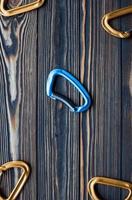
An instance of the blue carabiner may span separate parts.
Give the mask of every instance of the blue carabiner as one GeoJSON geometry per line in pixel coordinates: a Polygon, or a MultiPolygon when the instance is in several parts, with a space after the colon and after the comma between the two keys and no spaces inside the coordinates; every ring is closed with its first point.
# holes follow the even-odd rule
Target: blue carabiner
{"type": "Polygon", "coordinates": [[[75,77],[65,70],[61,69],[55,69],[51,71],[48,77],[47,84],[47,96],[55,100],[58,100],[62,102],[68,106],[72,112],[83,112],[89,109],[89,108],[91,104],[91,100],[90,96],[86,90],[83,86],[75,77]],[[76,89],[80,92],[83,97],[85,101],[85,103],[81,106],[78,107],[76,106],[69,100],[65,97],[61,95],[57,94],[56,95],[54,91],[53,93],[54,82],[55,83],[56,76],[61,76],[65,78],[71,83],[73,84],[76,89]]]}

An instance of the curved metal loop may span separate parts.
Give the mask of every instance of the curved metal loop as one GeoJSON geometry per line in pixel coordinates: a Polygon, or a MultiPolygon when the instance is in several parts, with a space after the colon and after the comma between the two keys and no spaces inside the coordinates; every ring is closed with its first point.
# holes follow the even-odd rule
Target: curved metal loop
{"type": "Polygon", "coordinates": [[[132,183],[127,182],[115,179],[108,178],[104,177],[95,177],[91,179],[88,183],[88,187],[87,187],[89,195],[90,195],[92,200],[101,200],[97,195],[95,191],[95,185],[98,184],[110,186],[116,187],[128,190],[128,192],[129,192],[127,197],[123,200],[132,200],[132,183]]]}
{"type": "Polygon", "coordinates": [[[132,35],[132,31],[131,30],[129,31],[119,31],[111,27],[109,23],[110,20],[123,16],[123,15],[132,14],[132,6],[127,6],[129,7],[126,7],[116,10],[104,15],[102,19],[101,23],[104,29],[110,34],[116,37],[121,38],[128,38],[132,35]]]}
{"type": "Polygon", "coordinates": [[[70,111],[75,112],[83,112],[89,109],[89,108],[91,104],[91,100],[90,96],[86,90],[83,86],[75,77],[65,70],[61,69],[55,69],[51,71],[48,77],[47,84],[47,95],[51,98],[55,100],[58,100],[62,102],[67,105],[70,109],[70,111]],[[63,96],[59,94],[56,94],[53,90],[54,85],[56,77],[57,76],[61,76],[68,80],[81,94],[83,97],[85,102],[82,106],[78,106],[78,107],[73,104],[70,100],[63,96]]]}
{"type": "Polygon", "coordinates": [[[4,173],[5,172],[10,169],[15,168],[19,168],[23,170],[21,171],[23,171],[21,176],[18,181],[16,185],[10,194],[8,198],[4,199],[6,198],[3,198],[0,194],[0,200],[15,200],[19,194],[28,178],[29,174],[30,174],[30,170],[28,165],[25,162],[21,161],[10,161],[12,162],[8,162],[6,163],[1,166],[0,167],[0,172],[4,173]]]}
{"type": "Polygon", "coordinates": [[[44,4],[45,0],[38,0],[34,2],[26,4],[26,5],[16,7],[12,9],[7,10],[7,9],[4,8],[4,1],[6,0],[0,0],[0,14],[4,16],[8,17],[20,14],[31,11],[32,10],[36,9],[40,7],[44,4]]]}

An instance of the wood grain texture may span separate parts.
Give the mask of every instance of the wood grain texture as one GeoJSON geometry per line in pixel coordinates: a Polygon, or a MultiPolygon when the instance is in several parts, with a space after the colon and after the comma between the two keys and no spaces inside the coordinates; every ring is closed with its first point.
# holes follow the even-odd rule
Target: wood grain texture
{"type": "MultiPolygon", "coordinates": [[[[31,13],[11,18],[7,18],[1,17],[0,45],[0,58],[1,64],[0,68],[1,72],[1,114],[1,125],[0,146],[1,158],[0,162],[1,164],[7,161],[14,160],[24,160],[32,166],[32,175],[30,178],[30,180],[21,194],[19,198],[22,199],[33,199],[36,194],[36,83],[36,59],[37,61],[36,52],[36,43],[37,39],[36,35],[37,27],[37,16],[35,13],[31,13]]],[[[10,177],[10,182],[13,183],[8,185],[12,187],[18,178],[18,172],[15,170],[14,178],[10,177]]]]}
{"type": "MultiPolygon", "coordinates": [[[[127,42],[122,41],[122,86],[122,119],[121,123],[122,131],[122,159],[121,157],[122,163],[122,173],[121,175],[122,179],[126,180],[130,180],[132,183],[132,165],[128,163],[132,163],[132,155],[130,149],[132,149],[132,39],[130,39],[126,41],[127,42]]],[[[126,16],[125,18],[122,19],[122,26],[123,30],[125,28],[129,29],[132,24],[132,20],[127,20],[126,16]]],[[[127,0],[126,2],[122,1],[122,6],[127,6],[130,2],[127,0]]]]}
{"type": "MultiPolygon", "coordinates": [[[[89,199],[87,192],[87,181],[94,176],[104,176],[123,180],[132,181],[131,153],[132,144],[131,131],[131,120],[130,116],[131,108],[131,100],[130,89],[131,85],[130,81],[131,77],[130,72],[132,66],[131,59],[131,39],[122,41],[122,40],[112,37],[104,31],[100,25],[100,21],[103,14],[115,9],[131,4],[130,0],[124,4],[120,1],[103,1],[99,2],[91,1],[84,1],[85,6],[82,18],[86,15],[85,19],[86,29],[88,33],[86,31],[83,33],[87,39],[88,43],[85,43],[85,48],[87,49],[85,57],[85,63],[83,63],[83,68],[85,65],[85,69],[89,69],[87,73],[82,73],[82,78],[86,86],[87,83],[93,97],[94,103],[90,112],[85,115],[82,115],[81,127],[82,133],[81,145],[82,153],[81,165],[83,166],[81,169],[81,182],[82,186],[81,195],[81,199],[89,199]],[[126,102],[128,101],[127,112],[125,106],[126,102]],[[124,50],[126,46],[127,50],[124,50]],[[127,152],[129,156],[126,156],[127,152]]],[[[104,187],[98,189],[103,199],[123,199],[124,195],[122,191],[115,189],[104,187]]],[[[124,19],[120,19],[113,22],[115,27],[120,28],[128,28],[131,24],[127,17],[126,21],[124,19]],[[128,26],[126,25],[125,21],[129,22],[128,26]]]]}
{"type": "MultiPolygon", "coordinates": [[[[85,0],[73,1],[59,0],[57,1],[47,0],[42,8],[32,12],[9,18],[0,17],[0,131],[0,164],[10,160],[23,160],[30,164],[32,170],[30,178],[18,199],[27,200],[88,200],[87,183],[93,176],[105,176],[124,180],[132,182],[132,158],[131,154],[132,144],[131,124],[132,116],[131,110],[132,82],[132,38],[126,40],[122,40],[112,37],[103,30],[101,26],[101,17],[106,13],[112,10],[132,4],[131,0],[122,1],[124,0],[111,1],[101,0],[98,2],[94,0],[85,0]],[[49,72],[57,66],[66,69],[78,78],[84,85],[91,94],[93,101],[93,105],[88,112],[80,114],[71,113],[68,108],[61,103],[49,99],[46,95],[46,82],[49,72]]],[[[58,78],[56,85],[58,91],[70,98],[79,105],[83,103],[81,98],[77,91],[73,89],[71,85],[63,79],[58,78]]],[[[98,187],[97,189],[103,198],[111,200],[123,199],[124,193],[120,190],[104,187],[98,187]]],[[[18,178],[18,172],[16,169],[14,173],[9,173],[3,177],[0,188],[7,195],[18,178]]],[[[132,28],[131,16],[126,16],[112,22],[115,27],[124,30],[132,28]]],[[[20,2],[9,1],[11,7],[20,2]]]]}
{"type": "MultiPolygon", "coordinates": [[[[38,75],[38,136],[38,158],[40,161],[38,165],[38,183],[40,183],[42,187],[38,188],[38,199],[65,199],[79,199],[79,115],[72,113],[61,103],[52,101],[46,97],[46,81],[50,70],[59,65],[59,66],[68,70],[79,78],[79,23],[78,25],[79,17],[79,4],[75,2],[57,1],[55,2],[51,1],[47,1],[46,8],[40,10],[38,17],[39,17],[38,30],[38,62],[39,66],[38,75]]],[[[63,93],[68,96],[72,96],[72,91],[64,80],[57,84],[59,92],[63,93]]],[[[73,92],[73,100],[79,102],[79,97],[77,92],[73,92]]]]}

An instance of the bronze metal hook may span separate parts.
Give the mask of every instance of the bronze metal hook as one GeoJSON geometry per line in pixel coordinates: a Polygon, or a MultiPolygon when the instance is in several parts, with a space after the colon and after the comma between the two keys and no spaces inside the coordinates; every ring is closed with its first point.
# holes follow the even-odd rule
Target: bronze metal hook
{"type": "Polygon", "coordinates": [[[110,20],[120,17],[124,15],[131,14],[132,12],[132,6],[127,6],[129,7],[125,7],[111,12],[104,15],[101,22],[102,25],[105,30],[106,31],[110,34],[116,37],[121,38],[127,38],[131,36],[132,35],[132,31],[119,31],[111,27],[111,25],[109,23],[110,20]]]}
{"type": "Polygon", "coordinates": [[[36,9],[40,7],[44,4],[45,0],[38,0],[34,2],[26,4],[26,5],[16,7],[12,9],[10,9],[8,10],[4,8],[4,1],[6,0],[0,0],[0,14],[4,16],[8,17],[16,15],[23,13],[28,12],[32,10],[36,9]]]}
{"type": "Polygon", "coordinates": [[[132,183],[127,182],[115,179],[108,178],[104,177],[96,177],[92,178],[88,183],[88,187],[87,185],[88,192],[91,197],[92,200],[101,200],[97,195],[95,191],[95,185],[98,184],[111,186],[120,188],[125,189],[129,191],[128,196],[123,200],[132,200],[132,183]]]}
{"type": "Polygon", "coordinates": [[[6,171],[13,168],[19,168],[23,170],[21,171],[23,171],[21,176],[18,181],[16,185],[10,194],[8,198],[4,199],[6,198],[3,198],[0,194],[0,200],[15,200],[19,194],[23,187],[25,183],[26,182],[30,172],[29,166],[24,162],[22,161],[10,161],[12,162],[8,162],[4,164],[1,166],[0,167],[0,172],[4,173],[6,171]]]}

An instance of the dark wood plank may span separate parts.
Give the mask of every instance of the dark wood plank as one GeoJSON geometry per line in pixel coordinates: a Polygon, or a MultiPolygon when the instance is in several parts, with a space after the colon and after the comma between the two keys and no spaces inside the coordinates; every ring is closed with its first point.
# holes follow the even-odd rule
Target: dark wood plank
{"type": "MultiPolygon", "coordinates": [[[[80,124],[82,132],[81,137],[81,199],[89,199],[87,193],[87,181],[94,176],[103,176],[131,181],[131,158],[131,152],[130,145],[132,140],[128,141],[130,137],[130,97],[127,87],[123,88],[126,85],[130,78],[131,48],[131,39],[128,41],[118,39],[111,36],[104,31],[100,25],[102,15],[110,11],[121,7],[121,1],[99,1],[101,2],[89,1],[90,2],[84,0],[82,3],[82,8],[83,12],[82,17],[82,25],[84,25],[86,31],[82,31],[82,40],[83,48],[82,50],[84,54],[82,58],[83,62],[81,67],[82,71],[81,75],[83,82],[87,85],[91,92],[93,99],[93,106],[90,112],[91,113],[83,114],[80,124]],[[127,114],[126,118],[126,107],[125,105],[128,101],[127,114]],[[122,42],[124,46],[122,50],[122,42]],[[126,58],[130,60],[126,62],[126,58]],[[124,70],[125,64],[126,63],[126,68],[124,70]],[[127,75],[125,74],[127,69],[127,75]],[[128,158],[126,155],[128,152],[128,158]],[[125,57],[123,58],[124,53],[125,57]],[[125,96],[122,94],[125,93],[125,96]]],[[[105,199],[121,199],[122,191],[115,189],[104,187],[99,189],[99,191],[105,199]]],[[[114,22],[115,27],[120,28],[120,19],[114,22]]],[[[129,86],[130,88],[130,81],[129,86]]]]}
{"type": "MultiPolygon", "coordinates": [[[[69,109],[59,102],[55,102],[46,96],[46,82],[49,72],[58,65],[62,68],[65,68],[79,79],[79,72],[80,68],[79,61],[79,45],[80,47],[79,39],[80,35],[79,18],[79,8],[80,2],[60,0],[55,2],[50,0],[46,2],[46,7],[40,10],[39,14],[38,31],[38,62],[39,66],[38,75],[38,132],[38,160],[40,161],[38,164],[38,182],[41,186],[38,185],[38,199],[65,199],[63,200],[72,199],[79,199],[79,115],[69,112],[69,109]]],[[[57,87],[61,93],[63,93],[67,96],[71,96],[75,102],[79,103],[79,96],[77,92],[72,90],[68,83],[66,83],[64,79],[63,81],[58,78],[58,82],[57,87]]]]}
{"type": "MultiPolygon", "coordinates": [[[[29,181],[19,197],[19,199],[35,199],[36,193],[36,83],[37,85],[36,76],[36,45],[37,17],[36,12],[30,13],[9,18],[1,17],[0,22],[0,69],[1,73],[0,83],[1,91],[0,99],[1,113],[0,128],[1,132],[0,141],[0,164],[4,163],[8,161],[17,160],[24,160],[32,166],[32,174],[29,181]]],[[[9,175],[10,180],[9,184],[6,182],[2,184],[1,188],[5,187],[4,188],[5,192],[9,194],[10,188],[12,188],[18,177],[18,173],[15,169],[14,177],[9,175]],[[8,190],[7,183],[9,186],[9,190],[8,190]]]]}
{"type": "MultiPolygon", "coordinates": [[[[122,179],[132,182],[132,156],[131,152],[132,148],[132,38],[129,39],[125,41],[122,41],[122,54],[121,52],[122,60],[122,106],[122,120],[121,124],[122,130],[122,145],[121,143],[122,149],[122,158],[121,156],[122,164],[122,179]]],[[[125,30],[130,30],[130,27],[132,27],[132,16],[130,15],[128,20],[127,16],[123,18],[122,19],[122,29],[125,30]]],[[[121,7],[126,6],[132,4],[132,1],[127,0],[126,2],[122,1],[121,7]]],[[[124,193],[121,194],[124,195],[124,193]]]]}

